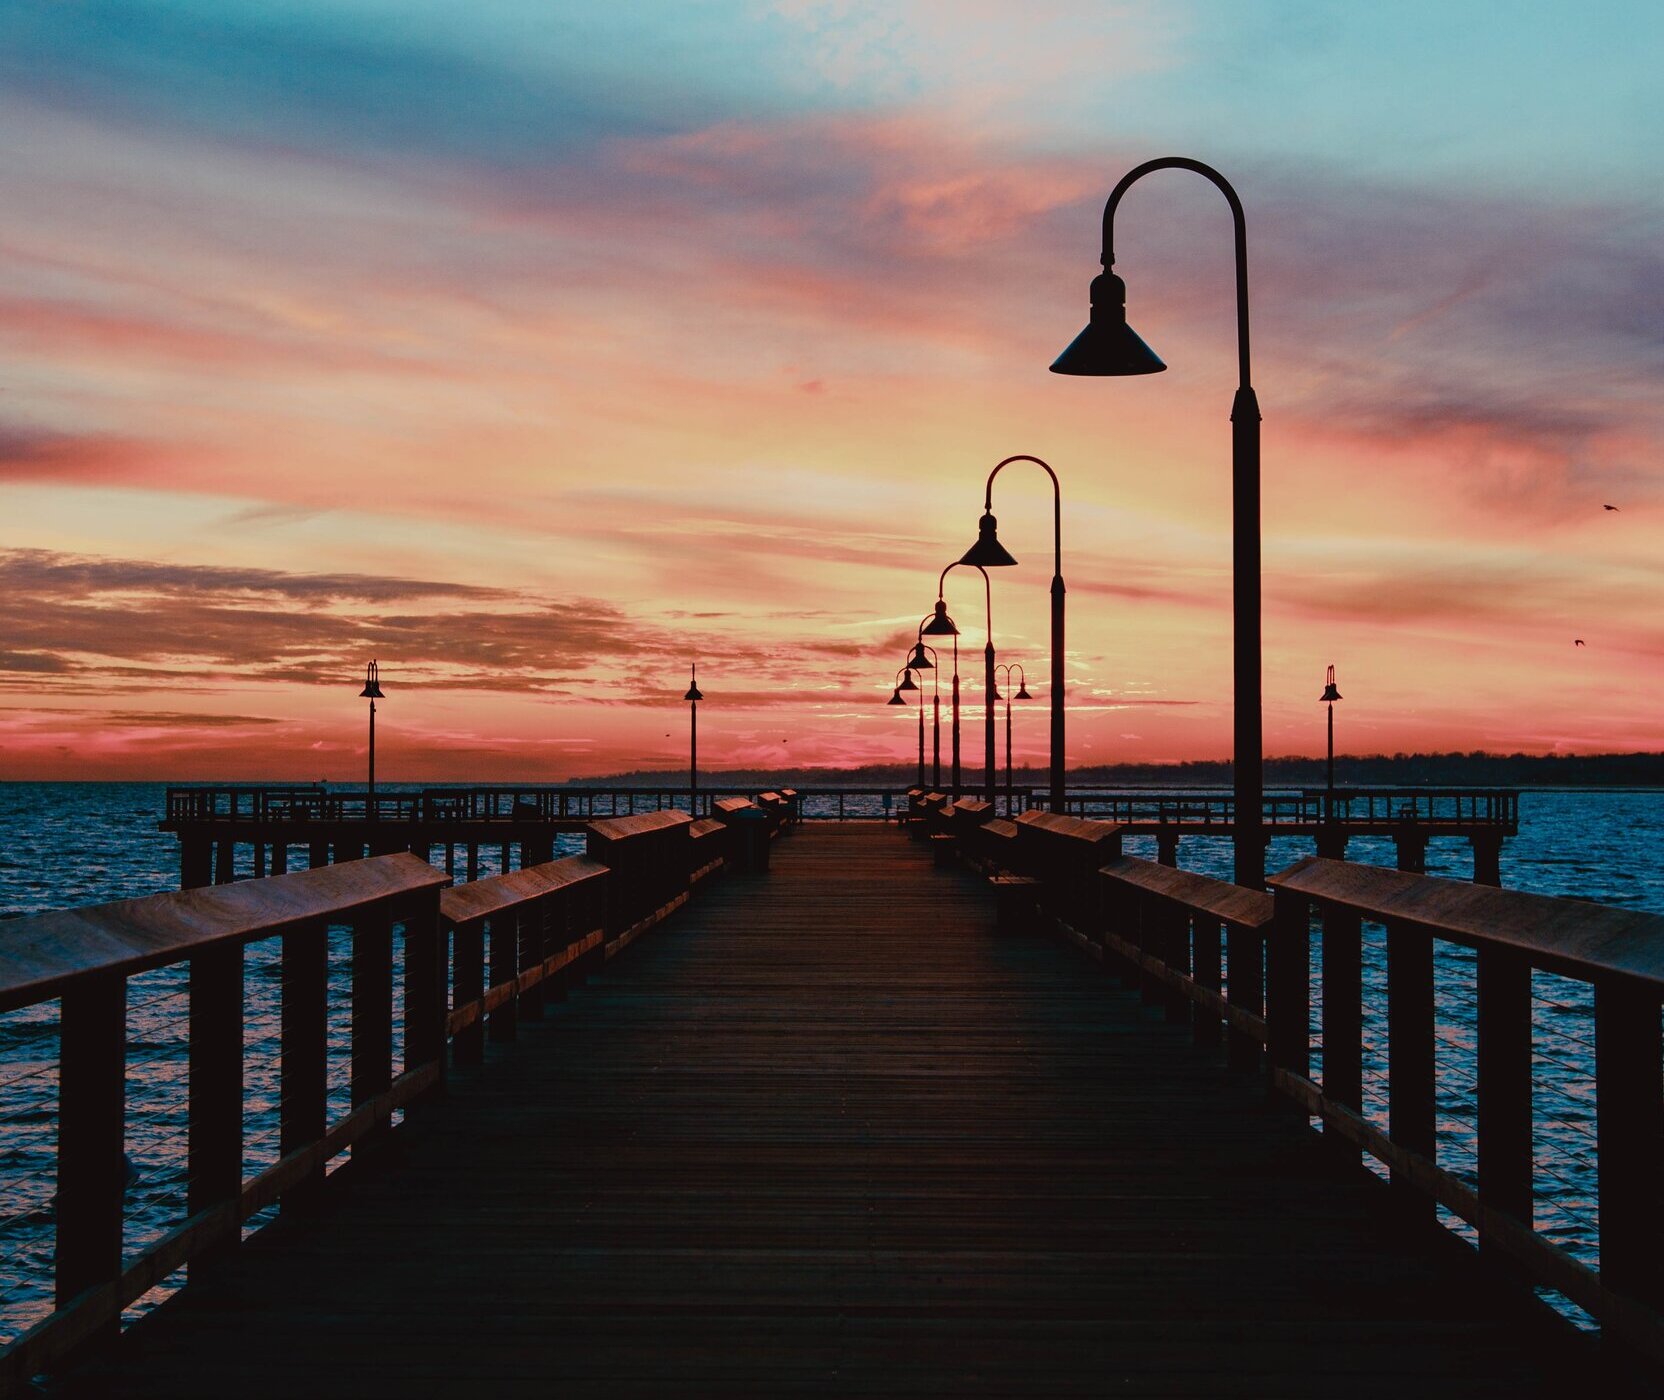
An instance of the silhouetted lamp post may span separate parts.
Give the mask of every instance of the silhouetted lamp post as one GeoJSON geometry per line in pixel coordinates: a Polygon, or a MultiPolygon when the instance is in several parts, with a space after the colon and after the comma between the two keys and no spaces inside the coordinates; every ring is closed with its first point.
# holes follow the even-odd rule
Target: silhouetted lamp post
{"type": "Polygon", "coordinates": [[[359,697],[370,699],[369,716],[368,772],[367,796],[371,800],[367,803],[368,815],[374,817],[375,776],[375,728],[376,700],[385,698],[379,684],[379,675],[377,662],[373,660],[367,664],[365,685],[359,697]]]}
{"type": "MultiPolygon", "coordinates": [[[[929,668],[933,674],[933,790],[940,790],[941,763],[940,742],[940,696],[938,656],[936,651],[922,642],[922,621],[920,627],[920,637],[906,665],[909,670],[918,671],[929,668]]],[[[923,787],[923,698],[921,693],[919,719],[920,737],[919,786],[923,787]]]]}
{"type": "Polygon", "coordinates": [[[1206,177],[1222,192],[1230,207],[1234,222],[1239,381],[1231,415],[1233,430],[1234,762],[1235,877],[1238,884],[1262,889],[1264,870],[1260,625],[1260,412],[1251,382],[1245,224],[1241,202],[1229,182],[1213,168],[1188,158],[1168,157],[1145,162],[1127,173],[1111,191],[1103,215],[1102,273],[1091,283],[1091,322],[1050,366],[1053,372],[1072,375],[1115,376],[1155,373],[1167,367],[1125,321],[1125,284],[1113,272],[1113,224],[1117,207],[1129,187],[1145,175],[1164,169],[1185,169],[1206,177]]]}
{"type": "Polygon", "coordinates": [[[1054,573],[1051,584],[1051,711],[1049,809],[1064,812],[1066,775],[1064,671],[1065,645],[1065,588],[1061,570],[1061,489],[1055,472],[1044,460],[1028,455],[1016,455],[1000,461],[990,473],[985,492],[985,506],[976,543],[963,555],[960,562],[987,567],[1011,566],[1017,563],[997,538],[995,517],[990,513],[994,480],[1003,468],[1015,462],[1030,462],[1042,468],[1050,478],[1054,489],[1054,573]]]}
{"type": "MultiPolygon", "coordinates": [[[[959,693],[957,663],[957,627],[947,613],[943,596],[946,573],[957,567],[965,567],[962,561],[955,561],[944,567],[939,576],[938,597],[933,614],[921,629],[921,635],[952,635],[955,639],[953,690],[953,797],[959,797],[961,781],[960,752],[959,693]]],[[[985,694],[991,697],[995,688],[995,650],[992,638],[991,611],[991,586],[986,570],[979,565],[968,565],[977,568],[984,580],[987,636],[985,648],[985,694]]],[[[987,800],[992,804],[995,794],[995,749],[993,700],[989,698],[985,706],[985,756],[987,800]]]]}
{"type": "Polygon", "coordinates": [[[961,779],[960,744],[960,692],[958,666],[958,629],[946,612],[944,600],[939,596],[932,614],[922,620],[919,631],[920,637],[927,634],[937,637],[952,636],[952,671],[950,696],[951,710],[951,792],[955,798],[959,795],[961,779]]]}
{"type": "Polygon", "coordinates": [[[996,675],[1003,670],[1006,674],[1006,692],[1003,697],[1005,702],[1006,776],[1007,817],[1014,815],[1014,798],[1012,748],[1012,725],[1010,684],[1012,671],[1016,671],[1018,678],[1018,689],[1014,698],[1020,701],[1033,699],[1026,687],[1026,673],[1020,663],[1006,663],[996,667],[996,675]]]}
{"type": "Polygon", "coordinates": [[[704,698],[702,693],[697,686],[696,675],[696,663],[690,663],[690,686],[683,698],[690,704],[690,812],[696,819],[698,815],[697,804],[698,779],[697,756],[697,703],[704,698]]]}
{"type": "Polygon", "coordinates": [[[1343,698],[1338,691],[1335,676],[1335,668],[1332,664],[1327,667],[1327,681],[1325,691],[1320,697],[1320,702],[1327,704],[1327,788],[1329,795],[1332,815],[1334,783],[1334,748],[1333,705],[1343,698]]]}

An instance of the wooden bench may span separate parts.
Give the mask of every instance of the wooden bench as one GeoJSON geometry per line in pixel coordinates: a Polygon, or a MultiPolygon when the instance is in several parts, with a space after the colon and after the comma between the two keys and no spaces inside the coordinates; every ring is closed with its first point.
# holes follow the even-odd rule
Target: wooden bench
{"type": "Polygon", "coordinates": [[[694,822],[688,831],[693,854],[691,864],[690,881],[696,885],[722,869],[729,855],[732,838],[729,826],[720,817],[712,816],[694,822]]]}
{"type": "Polygon", "coordinates": [[[768,869],[769,815],[757,804],[744,797],[735,796],[717,800],[713,805],[714,818],[723,823],[728,832],[726,856],[737,870],[748,873],[763,873],[768,869]]]}
{"type": "Polygon", "coordinates": [[[1015,819],[1019,872],[1037,877],[1042,882],[1041,901],[1047,913],[1069,932],[1085,938],[1101,923],[1101,893],[1098,872],[1106,861],[1121,854],[1122,827],[1115,823],[1043,811],[1028,811],[1015,819]]]}

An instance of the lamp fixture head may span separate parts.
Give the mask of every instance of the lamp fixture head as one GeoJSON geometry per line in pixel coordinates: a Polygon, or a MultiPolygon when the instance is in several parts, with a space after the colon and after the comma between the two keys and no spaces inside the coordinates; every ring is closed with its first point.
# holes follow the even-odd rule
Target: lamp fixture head
{"type": "Polygon", "coordinates": [[[1018,562],[997,539],[997,520],[990,512],[985,511],[979,519],[979,538],[965,553],[958,562],[963,565],[990,567],[1015,566],[1018,562]]]}
{"type": "Polygon", "coordinates": [[[902,697],[899,684],[893,693],[891,698],[886,703],[891,706],[904,706],[908,703],[902,697]]]}
{"type": "Polygon", "coordinates": [[[998,702],[1006,698],[1000,691],[997,682],[996,682],[991,692],[989,697],[992,702],[998,702]]]}
{"type": "Polygon", "coordinates": [[[1167,366],[1127,324],[1125,310],[1125,283],[1107,269],[1090,284],[1091,309],[1089,324],[1049,367],[1053,373],[1082,376],[1124,376],[1162,372],[1167,366]]]}
{"type": "Polygon", "coordinates": [[[930,660],[926,648],[922,642],[917,642],[906,664],[907,669],[914,670],[935,669],[935,663],[930,660]]]}
{"type": "Polygon", "coordinates": [[[373,660],[367,664],[365,685],[358,698],[367,698],[372,700],[385,698],[384,694],[379,685],[379,675],[377,662],[373,660]]]}
{"type": "Polygon", "coordinates": [[[1325,690],[1320,698],[1321,702],[1331,702],[1339,701],[1343,698],[1337,690],[1334,665],[1330,665],[1327,670],[1327,682],[1325,690]]]}
{"type": "Polygon", "coordinates": [[[897,686],[897,690],[902,692],[911,691],[917,691],[919,688],[915,682],[911,670],[904,669],[901,679],[897,686]]]}
{"type": "Polygon", "coordinates": [[[922,627],[922,635],[941,636],[959,636],[959,630],[945,610],[945,602],[939,598],[935,604],[933,616],[922,627]]]}
{"type": "Polygon", "coordinates": [[[697,688],[696,673],[696,663],[690,669],[690,686],[683,699],[689,702],[696,702],[704,699],[702,692],[697,688]]]}
{"type": "Polygon", "coordinates": [[[1029,700],[1033,698],[1026,688],[1026,683],[1020,683],[1015,699],[1019,701],[1029,700]]]}

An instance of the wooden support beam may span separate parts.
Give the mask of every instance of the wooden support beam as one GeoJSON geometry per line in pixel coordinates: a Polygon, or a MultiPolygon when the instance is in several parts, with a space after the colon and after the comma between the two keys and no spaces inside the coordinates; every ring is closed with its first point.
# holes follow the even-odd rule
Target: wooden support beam
{"type": "MultiPolygon", "coordinates": [[[[123,1204],[126,1182],[124,1145],[125,1027],[125,979],[117,974],[90,979],[66,990],[62,998],[59,1103],[55,1298],[62,1307],[84,1291],[114,1281],[121,1273],[123,1204]]],[[[97,1330],[95,1345],[113,1340],[118,1324],[113,1320],[97,1330]]]]}
{"type": "MultiPolygon", "coordinates": [[[[241,945],[225,944],[207,948],[191,959],[189,977],[189,1060],[187,1213],[192,1215],[238,1200],[242,1182],[244,1055],[244,955],[241,945]]],[[[235,1251],[236,1237],[229,1236],[213,1244],[191,1264],[193,1279],[200,1269],[210,1270],[235,1251]]]]}
{"type": "MultiPolygon", "coordinates": [[[[325,1132],[327,1108],[327,1015],[328,947],[326,925],[314,922],[282,936],[281,989],[280,1153],[286,1156],[316,1141],[325,1132]]],[[[283,1198],[283,1210],[305,1208],[325,1174],[321,1161],[313,1173],[283,1198]]]]}
{"type": "MultiPolygon", "coordinates": [[[[1389,1128],[1392,1140],[1411,1153],[1436,1163],[1433,943],[1430,935],[1409,924],[1387,923],[1389,1128]]],[[[1414,1217],[1432,1219],[1433,1201],[1403,1174],[1394,1171],[1392,1185],[1406,1212],[1414,1217]]]]}
{"type": "MultiPolygon", "coordinates": [[[[1326,1098],[1354,1112],[1362,1112],[1362,922],[1355,912],[1329,906],[1322,911],[1321,951],[1322,983],[1322,1089],[1326,1098]]],[[[1325,1143],[1348,1161],[1357,1162],[1357,1148],[1335,1133],[1324,1131],[1325,1143]]]]}

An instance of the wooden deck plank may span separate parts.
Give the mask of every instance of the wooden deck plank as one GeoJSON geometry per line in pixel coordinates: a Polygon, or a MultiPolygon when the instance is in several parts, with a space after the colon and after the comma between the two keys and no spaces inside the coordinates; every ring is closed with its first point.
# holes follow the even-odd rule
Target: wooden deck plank
{"type": "Polygon", "coordinates": [[[1380,1183],[1332,1165],[1302,1123],[1266,1106],[1260,1084],[1229,1075],[1064,944],[997,934],[986,887],[883,826],[808,826],[774,852],[771,875],[721,880],[483,1070],[454,1076],[449,1100],[395,1135],[376,1170],[337,1176],[322,1216],[264,1231],[211,1286],[190,1287],[129,1332],[117,1360],[66,1379],[59,1394],[139,1397],[693,1395],[1531,1396],[1590,1389],[1586,1352],[1557,1338],[1535,1307],[1496,1289],[1458,1244],[1393,1224],[1380,1183]]]}

